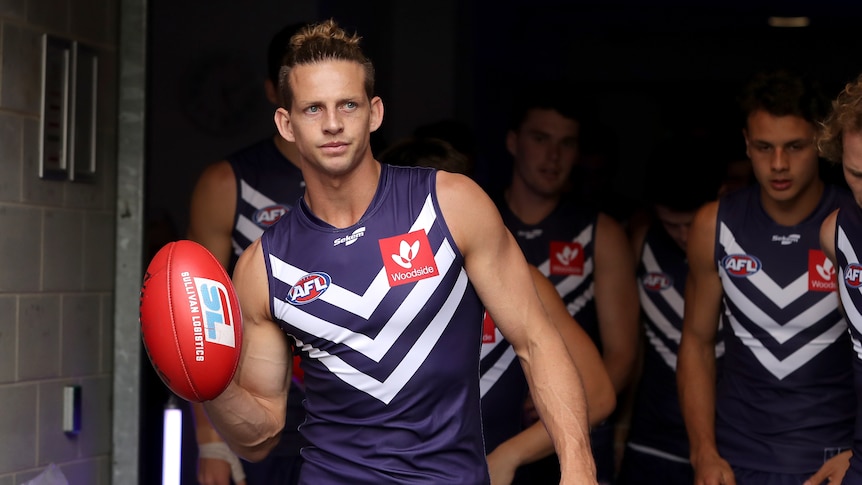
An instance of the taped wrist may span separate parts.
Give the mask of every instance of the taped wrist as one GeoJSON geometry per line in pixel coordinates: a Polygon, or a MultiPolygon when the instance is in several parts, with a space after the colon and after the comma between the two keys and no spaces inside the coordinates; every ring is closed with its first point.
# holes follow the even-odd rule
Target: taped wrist
{"type": "Polygon", "coordinates": [[[230,465],[232,478],[235,484],[245,479],[245,474],[241,463],[239,459],[230,449],[226,443],[222,442],[212,442],[208,443],[199,444],[199,458],[203,458],[221,460],[226,462],[230,465]]]}

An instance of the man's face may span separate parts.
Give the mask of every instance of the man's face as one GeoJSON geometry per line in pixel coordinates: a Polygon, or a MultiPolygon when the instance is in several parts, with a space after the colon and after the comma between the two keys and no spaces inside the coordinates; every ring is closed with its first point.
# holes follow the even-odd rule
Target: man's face
{"type": "Polygon", "coordinates": [[[688,211],[680,211],[674,210],[660,204],[656,204],[654,208],[656,216],[668,234],[682,250],[686,250],[689,229],[697,212],[696,210],[688,211]]]}
{"type": "Polygon", "coordinates": [[[747,153],[752,162],[753,173],[766,196],[778,202],[790,201],[794,199],[807,187],[819,177],[817,152],[814,142],[815,130],[812,124],[799,116],[775,116],[759,109],[748,117],[746,130],[744,131],[747,153]]]}
{"type": "Polygon", "coordinates": [[[577,121],[564,117],[553,109],[533,109],[528,114],[518,131],[509,131],[506,142],[508,151],[514,158],[514,176],[524,187],[537,195],[548,196],[558,196],[566,187],[570,173],[579,153],[579,137],[580,127],[577,121]]]}
{"type": "Polygon", "coordinates": [[[843,134],[843,157],[842,161],[844,176],[847,183],[853,194],[855,200],[858,205],[862,206],[862,132],[845,132],[843,134]]]}
{"type": "Polygon", "coordinates": [[[293,99],[284,135],[287,140],[295,142],[305,164],[310,164],[312,168],[334,174],[344,173],[357,164],[370,151],[370,133],[378,128],[382,120],[382,103],[378,97],[368,100],[364,84],[365,71],[359,63],[336,60],[295,66],[291,71],[289,80],[293,93],[293,99]]]}

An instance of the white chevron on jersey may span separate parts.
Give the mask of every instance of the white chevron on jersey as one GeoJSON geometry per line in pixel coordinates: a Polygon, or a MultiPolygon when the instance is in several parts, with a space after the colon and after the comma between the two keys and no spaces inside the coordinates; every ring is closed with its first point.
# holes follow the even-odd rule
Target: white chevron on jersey
{"type": "MultiPolygon", "coordinates": [[[[263,233],[263,229],[252,221],[242,214],[239,214],[236,225],[236,230],[239,232],[249,240],[254,241],[260,237],[263,233]]],[[[237,254],[241,254],[243,249],[238,249],[237,254]]]]}
{"type": "MultiPolygon", "coordinates": [[[[661,339],[656,336],[651,327],[647,326],[645,328],[645,332],[648,341],[669,367],[675,371],[677,364],[677,355],[667,347],[661,339]]],[[[677,337],[677,342],[679,341],[677,337]]]]}
{"type": "Polygon", "coordinates": [[[721,266],[719,270],[721,277],[725,282],[723,286],[726,298],[730,300],[740,309],[741,313],[745,315],[754,323],[770,334],[779,344],[783,344],[809,327],[811,322],[816,322],[835,309],[836,303],[831,292],[824,293],[818,302],[788,321],[781,325],[744,295],[732,282],[728,283],[726,279],[732,279],[721,266]]]}
{"type": "MultiPolygon", "coordinates": [[[[838,248],[845,256],[848,262],[858,262],[859,260],[852,245],[843,229],[839,225],[838,230],[838,248]]],[[[862,293],[862,287],[851,290],[844,282],[845,275],[844,271],[845,267],[838,267],[838,285],[842,301],[847,302],[851,302],[851,292],[862,293]]],[[[858,331],[862,332],[862,318],[856,305],[844,303],[843,307],[846,315],[851,325],[858,331]]],[[[850,333],[854,351],[859,359],[862,360],[862,344],[850,333]]]]}
{"type": "MultiPolygon", "coordinates": [[[[319,298],[330,303],[336,301],[340,307],[366,319],[371,315],[389,290],[389,285],[385,267],[381,269],[363,295],[357,295],[334,284],[319,298]]],[[[291,286],[302,277],[311,272],[315,271],[292,266],[271,255],[270,260],[273,276],[291,286]]],[[[430,194],[426,199],[422,209],[408,232],[412,232],[422,229],[427,233],[435,222],[436,216],[430,194]]],[[[441,274],[445,274],[455,258],[455,253],[448,241],[444,240],[435,257],[441,274]]],[[[418,282],[425,291],[434,291],[426,287],[430,284],[425,281],[437,281],[436,277],[418,282]]],[[[273,298],[276,305],[285,304],[277,298],[273,298]]]]}
{"type": "Polygon", "coordinates": [[[241,185],[240,189],[241,193],[241,198],[252,206],[258,209],[277,204],[277,203],[248,184],[245,180],[241,180],[241,185]]]}
{"type": "MultiPolygon", "coordinates": [[[[763,269],[747,277],[753,284],[779,308],[783,308],[794,302],[800,297],[808,292],[808,275],[807,270],[800,275],[796,280],[792,282],[786,287],[782,288],[769,277],[763,269]]],[[[734,236],[724,223],[721,223],[720,241],[727,254],[747,254],[745,250],[737,244],[734,236]]]]}
{"type": "MultiPolygon", "coordinates": [[[[242,199],[252,206],[258,209],[276,204],[276,202],[255,189],[244,180],[240,180],[240,195],[242,199]]],[[[239,214],[236,226],[236,230],[245,236],[248,240],[253,241],[260,237],[264,230],[243,214],[239,214]]],[[[234,251],[238,256],[245,249],[234,246],[234,251]]]]}
{"type": "MultiPolygon", "coordinates": [[[[275,312],[292,325],[306,332],[333,342],[346,345],[378,363],[419,312],[439,285],[440,276],[419,280],[400,306],[394,313],[374,339],[365,335],[337,325],[303,311],[301,307],[294,306],[277,297],[273,297],[273,304],[275,312]]],[[[358,295],[332,282],[320,298],[325,301],[366,319],[374,312],[390,289],[384,267],[380,271],[364,294],[358,295]]],[[[303,276],[313,271],[296,268],[270,255],[273,276],[291,286],[303,276]]],[[[454,253],[449,245],[448,240],[444,240],[435,257],[436,262],[441,274],[446,274],[454,261],[454,253]]]]}
{"type": "Polygon", "coordinates": [[[334,375],[355,388],[364,392],[387,405],[407,383],[426,359],[448,325],[459,305],[467,288],[468,280],[466,273],[462,267],[455,284],[445,303],[398,365],[386,379],[381,381],[362,372],[350,365],[340,358],[304,343],[297,339],[297,345],[304,351],[308,352],[309,357],[318,360],[330,370],[334,375]]]}
{"type": "MultiPolygon", "coordinates": [[[[730,276],[720,264],[718,264],[719,273],[723,283],[725,297],[739,308],[740,313],[745,315],[753,323],[765,331],[780,344],[783,344],[804,330],[810,327],[810,323],[819,321],[835,309],[834,296],[826,291],[816,304],[812,305],[803,312],[781,325],[744,295],[735,284],[736,278],[730,276]]],[[[741,325],[733,315],[729,315],[729,320],[735,335],[744,343],[767,370],[780,380],[804,365],[837,340],[846,329],[846,323],[843,318],[780,362],[773,353],[741,325]]],[[[747,277],[763,295],[778,307],[783,309],[808,292],[808,275],[807,270],[783,289],[762,269],[758,272],[747,277]]],[[[732,233],[723,222],[720,231],[720,242],[727,254],[748,254],[736,241],[732,233]]]]}
{"type": "MultiPolygon", "coordinates": [[[[673,308],[673,310],[681,319],[684,311],[684,299],[673,285],[661,291],[662,298],[673,308]]],[[[643,250],[642,261],[647,272],[663,273],[662,269],[656,260],[649,244],[645,244],[643,250]]]]}
{"type": "Polygon", "coordinates": [[[831,327],[807,344],[780,361],[738,322],[735,318],[731,317],[730,322],[735,334],[765,367],[771,373],[780,380],[804,365],[841,336],[847,330],[843,319],[831,327]]]}
{"type": "Polygon", "coordinates": [[[513,347],[506,342],[501,332],[495,328],[495,335],[494,342],[490,343],[482,343],[480,357],[482,360],[495,348],[499,345],[505,343],[508,347],[492,366],[480,377],[480,396],[483,397],[496,383],[505,371],[509,367],[516,357],[513,347]]]}

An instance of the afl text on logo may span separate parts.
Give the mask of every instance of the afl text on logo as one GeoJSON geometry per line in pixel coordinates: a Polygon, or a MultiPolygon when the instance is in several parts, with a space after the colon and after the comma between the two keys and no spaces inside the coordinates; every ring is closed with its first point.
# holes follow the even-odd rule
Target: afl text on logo
{"type": "Polygon", "coordinates": [[[731,254],[725,256],[722,260],[721,264],[730,276],[737,277],[747,277],[756,273],[761,269],[761,262],[755,256],[744,254],[731,254]]]}
{"type": "Polygon", "coordinates": [[[309,303],[315,300],[319,297],[327,290],[331,283],[331,278],[327,273],[321,272],[313,272],[302,277],[289,291],[287,301],[294,305],[301,305],[309,303]]]}
{"type": "Polygon", "coordinates": [[[280,218],[290,210],[290,208],[282,204],[276,204],[261,208],[254,212],[253,216],[253,220],[258,227],[265,228],[271,226],[277,222],[280,218]]]}
{"type": "Polygon", "coordinates": [[[673,284],[673,280],[671,276],[665,273],[659,272],[651,272],[643,275],[641,282],[645,290],[656,292],[670,288],[673,284]]]}
{"type": "Polygon", "coordinates": [[[853,288],[859,288],[862,284],[862,264],[858,263],[849,263],[846,267],[844,271],[844,281],[846,286],[853,288]]]}

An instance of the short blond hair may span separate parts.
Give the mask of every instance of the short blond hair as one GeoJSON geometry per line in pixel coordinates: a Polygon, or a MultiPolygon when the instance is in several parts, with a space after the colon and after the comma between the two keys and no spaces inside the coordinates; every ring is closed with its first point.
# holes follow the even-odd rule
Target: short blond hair
{"type": "Polygon", "coordinates": [[[833,162],[841,163],[843,156],[843,138],[845,133],[862,132],[862,74],[853,82],[847,83],[842,91],[832,103],[832,111],[829,115],[821,124],[821,128],[817,141],[817,147],[821,156],[833,162]]]}

